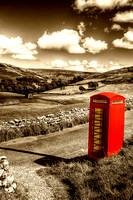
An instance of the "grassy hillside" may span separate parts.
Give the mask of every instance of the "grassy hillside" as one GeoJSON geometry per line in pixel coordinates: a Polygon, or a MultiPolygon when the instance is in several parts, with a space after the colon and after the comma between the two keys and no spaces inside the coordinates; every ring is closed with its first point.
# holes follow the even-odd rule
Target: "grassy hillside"
{"type": "Polygon", "coordinates": [[[59,76],[72,77],[80,75],[86,76],[88,77],[90,75],[99,75],[99,73],[87,72],[83,72],[67,70],[50,69],[28,69],[22,68],[8,64],[4,63],[0,63],[0,79],[6,78],[15,79],[16,77],[29,76],[34,76],[42,79],[43,78],[47,77],[48,78],[53,78],[55,76],[59,76]]]}
{"type": "Polygon", "coordinates": [[[9,64],[1,63],[0,64],[0,79],[4,79],[5,78],[10,79],[14,79],[18,77],[24,76],[35,75],[35,73],[29,70],[23,69],[25,68],[20,68],[9,64]]]}
{"type": "Polygon", "coordinates": [[[103,78],[103,81],[102,82],[106,84],[111,84],[109,83],[113,84],[126,83],[133,83],[133,66],[129,67],[126,67],[121,69],[113,70],[103,73],[98,77],[103,78]]]}

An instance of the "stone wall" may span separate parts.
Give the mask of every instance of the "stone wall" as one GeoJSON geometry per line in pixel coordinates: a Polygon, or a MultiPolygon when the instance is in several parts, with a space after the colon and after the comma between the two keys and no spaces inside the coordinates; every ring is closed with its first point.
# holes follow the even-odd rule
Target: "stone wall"
{"type": "Polygon", "coordinates": [[[6,122],[1,123],[0,126],[0,130],[5,129],[11,129],[15,128],[20,129],[31,124],[38,124],[42,122],[46,122],[45,123],[48,127],[52,126],[56,124],[58,124],[62,121],[71,121],[77,117],[78,118],[85,117],[86,115],[89,119],[89,108],[83,108],[81,109],[75,108],[68,111],[64,111],[54,114],[49,114],[46,116],[42,116],[32,119],[21,119],[23,120],[16,119],[6,122]]]}
{"type": "MultiPolygon", "coordinates": [[[[16,138],[21,137],[33,135],[45,134],[47,131],[47,129],[49,133],[61,130],[64,128],[71,127],[75,125],[86,123],[89,121],[89,108],[84,108],[78,109],[80,108],[75,108],[67,111],[63,111],[55,114],[50,114],[46,116],[40,116],[36,118],[32,119],[26,119],[18,120],[20,119],[15,119],[11,121],[1,123],[0,126],[0,142],[5,141],[16,138]],[[1,139],[2,135],[5,138],[1,139]],[[42,129],[42,133],[41,130],[37,131],[39,130],[37,129],[42,129]],[[5,135],[6,133],[6,137],[5,135]]],[[[130,99],[126,99],[126,106],[125,110],[129,110],[133,108],[133,99],[129,98],[130,99]]]]}
{"type": "Polygon", "coordinates": [[[125,104],[126,110],[129,110],[133,108],[133,99],[132,98],[128,98],[125,100],[125,104]]]}
{"type": "Polygon", "coordinates": [[[0,189],[4,189],[5,191],[9,193],[14,192],[14,191],[16,188],[16,183],[14,182],[14,178],[10,171],[9,164],[6,157],[4,156],[0,156],[0,189]]]}

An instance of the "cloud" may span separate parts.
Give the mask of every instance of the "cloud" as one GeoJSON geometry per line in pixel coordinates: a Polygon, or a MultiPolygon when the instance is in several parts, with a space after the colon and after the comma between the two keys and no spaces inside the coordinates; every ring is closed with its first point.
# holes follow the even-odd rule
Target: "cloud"
{"type": "Polygon", "coordinates": [[[78,60],[72,60],[74,61],[70,60],[67,62],[66,62],[62,60],[54,60],[52,61],[51,62],[51,68],[56,68],[65,69],[69,70],[67,69],[71,70],[80,71],[84,71],[85,69],[84,65],[78,60]]]}
{"type": "Polygon", "coordinates": [[[13,54],[11,57],[15,59],[23,59],[32,60],[36,60],[36,58],[32,55],[18,54],[13,54]]]}
{"type": "Polygon", "coordinates": [[[113,24],[111,28],[111,30],[117,30],[115,31],[123,30],[123,28],[118,24],[113,24]]]}
{"type": "Polygon", "coordinates": [[[88,61],[87,60],[83,60],[82,63],[83,65],[87,65],[88,63],[88,61]]]}
{"type": "Polygon", "coordinates": [[[82,47],[87,51],[93,54],[99,53],[103,50],[104,50],[108,48],[108,44],[104,41],[98,40],[96,40],[91,37],[86,37],[82,42],[82,47]]]}
{"type": "Polygon", "coordinates": [[[129,23],[133,23],[133,10],[130,11],[120,12],[119,12],[116,14],[112,20],[118,22],[122,22],[127,23],[131,22],[129,23]]]}
{"type": "Polygon", "coordinates": [[[91,61],[89,64],[90,67],[97,68],[98,66],[98,65],[97,61],[91,61]]]}
{"type": "Polygon", "coordinates": [[[25,47],[32,50],[36,48],[37,46],[37,45],[30,42],[26,43],[25,42],[25,47]]]}
{"type": "Polygon", "coordinates": [[[103,50],[107,48],[107,43],[103,42],[105,41],[97,40],[97,41],[95,40],[91,37],[85,37],[84,34],[85,30],[85,26],[84,22],[79,22],[81,23],[77,26],[80,38],[79,41],[80,46],[86,51],[87,51],[93,54],[98,53],[103,50]]]}
{"type": "Polygon", "coordinates": [[[81,62],[78,60],[73,60],[75,61],[69,60],[69,65],[73,66],[77,65],[81,65],[81,62]]]}
{"type": "Polygon", "coordinates": [[[123,65],[122,65],[118,63],[112,62],[114,61],[110,61],[109,64],[109,70],[114,70],[123,68],[123,65]]]}
{"type": "Polygon", "coordinates": [[[35,57],[33,55],[38,53],[35,49],[37,45],[30,42],[23,44],[22,38],[19,36],[14,38],[14,37],[9,38],[3,35],[0,35],[0,54],[13,54],[12,58],[17,58],[21,57],[22,60],[24,56],[31,60],[31,58],[35,59],[35,57]],[[19,55],[24,55],[22,56],[19,55]]]}
{"type": "Polygon", "coordinates": [[[80,23],[77,27],[79,34],[81,37],[84,36],[84,33],[86,29],[85,26],[84,22],[80,22],[80,23]]]}
{"type": "Polygon", "coordinates": [[[51,62],[51,67],[56,68],[64,68],[68,67],[68,63],[64,61],[60,60],[54,60],[52,61],[51,62]]]}
{"type": "Polygon", "coordinates": [[[47,34],[47,32],[44,33],[38,40],[38,44],[40,48],[45,49],[54,49],[59,50],[63,49],[70,53],[77,53],[81,54],[86,52],[85,51],[82,47],[80,47],[79,43],[80,37],[77,31],[65,29],[63,29],[63,30],[55,32],[54,32],[51,34],[47,34]]]}
{"type": "Polygon", "coordinates": [[[119,39],[114,40],[112,43],[115,47],[123,48],[128,49],[133,49],[133,29],[131,28],[127,29],[129,30],[123,35],[125,36],[119,39]]]}
{"type": "Polygon", "coordinates": [[[107,26],[105,29],[104,27],[104,32],[109,33],[109,28],[107,26]]]}
{"type": "Polygon", "coordinates": [[[99,63],[95,60],[88,61],[86,60],[70,60],[67,62],[66,62],[62,60],[54,60],[52,61],[51,62],[51,66],[50,64],[49,68],[57,68],[71,70],[80,71],[97,72],[105,72],[111,70],[119,69],[123,67],[125,66],[123,65],[118,63],[111,60],[108,64],[103,64],[99,63]]]}
{"type": "Polygon", "coordinates": [[[96,60],[93,60],[89,62],[86,66],[87,71],[92,72],[104,72],[108,71],[108,66],[103,64],[99,64],[96,60]]]}
{"type": "Polygon", "coordinates": [[[82,63],[80,60],[69,60],[68,64],[70,69],[73,70],[80,71],[84,71],[85,69],[85,65],[84,67],[85,63],[85,59],[82,63]]]}
{"type": "Polygon", "coordinates": [[[130,0],[75,0],[74,5],[73,3],[73,8],[79,10],[81,12],[85,10],[86,8],[91,7],[96,7],[103,10],[110,9],[114,9],[112,8],[118,7],[129,6],[133,5],[132,1],[130,0]]]}
{"type": "Polygon", "coordinates": [[[128,30],[124,35],[125,40],[128,40],[129,42],[133,42],[133,28],[129,28],[128,30]]]}
{"type": "Polygon", "coordinates": [[[92,53],[93,54],[98,53],[103,50],[107,49],[107,44],[105,41],[97,40],[96,40],[91,37],[86,37],[84,36],[85,26],[83,22],[79,22],[81,23],[76,27],[78,28],[78,32],[74,30],[63,29],[63,30],[51,33],[52,34],[48,34],[45,32],[38,40],[38,44],[41,49],[51,49],[60,50],[64,49],[65,50],[69,53],[76,54],[82,54],[88,52],[92,53]]]}

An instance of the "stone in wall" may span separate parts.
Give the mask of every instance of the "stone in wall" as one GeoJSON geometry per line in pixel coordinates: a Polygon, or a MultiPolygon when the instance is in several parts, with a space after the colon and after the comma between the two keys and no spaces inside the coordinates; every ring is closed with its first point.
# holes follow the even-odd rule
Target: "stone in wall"
{"type": "Polygon", "coordinates": [[[8,162],[6,157],[4,156],[0,156],[0,189],[4,189],[6,192],[11,193],[15,191],[16,187],[16,183],[14,181],[14,176],[10,173],[9,162],[8,162]]]}

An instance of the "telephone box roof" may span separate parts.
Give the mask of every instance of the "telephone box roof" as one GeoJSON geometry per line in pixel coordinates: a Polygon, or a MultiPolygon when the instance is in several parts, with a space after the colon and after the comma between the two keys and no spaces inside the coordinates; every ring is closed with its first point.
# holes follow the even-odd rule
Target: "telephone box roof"
{"type": "Polygon", "coordinates": [[[95,97],[96,96],[104,96],[108,98],[108,99],[112,99],[114,97],[120,97],[125,99],[126,98],[121,95],[115,93],[109,92],[101,92],[103,93],[99,93],[95,95],[91,96],[91,98],[95,97]]]}

